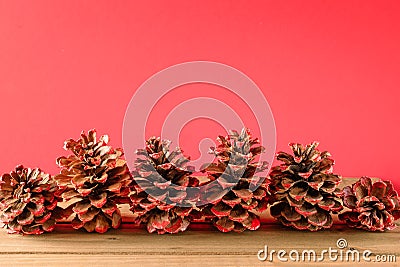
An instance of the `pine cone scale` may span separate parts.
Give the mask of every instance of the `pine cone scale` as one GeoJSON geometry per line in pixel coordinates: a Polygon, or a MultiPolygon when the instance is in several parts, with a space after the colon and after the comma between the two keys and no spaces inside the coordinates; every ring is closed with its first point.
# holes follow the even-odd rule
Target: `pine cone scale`
{"type": "Polygon", "coordinates": [[[46,232],[52,231],[56,222],[55,218],[59,213],[59,208],[57,208],[58,197],[56,197],[59,189],[51,176],[43,172],[39,169],[33,169],[25,168],[21,165],[15,168],[11,173],[2,175],[0,183],[0,219],[5,225],[9,233],[32,234],[40,234],[46,232]]]}
{"type": "Polygon", "coordinates": [[[114,149],[108,145],[109,137],[104,135],[97,139],[95,130],[90,130],[87,135],[82,131],[81,138],[76,141],[72,139],[66,140],[64,148],[71,151],[74,154],[67,157],[61,157],[57,159],[57,163],[61,168],[61,172],[55,178],[60,187],[65,188],[61,195],[66,200],[79,199],[71,205],[70,212],[75,214],[72,225],[75,229],[83,228],[89,232],[105,233],[109,228],[118,228],[121,222],[121,217],[116,202],[128,195],[131,181],[131,177],[125,161],[122,159],[123,153],[121,149],[114,149]]]}
{"type": "Polygon", "coordinates": [[[336,196],[337,188],[341,181],[341,177],[332,173],[334,161],[330,158],[329,152],[320,152],[317,148],[319,144],[315,142],[306,146],[299,144],[289,144],[292,150],[293,156],[285,152],[279,152],[276,158],[284,163],[273,168],[269,176],[269,181],[268,190],[271,195],[272,206],[270,211],[272,216],[279,220],[283,225],[293,227],[300,230],[306,230],[315,231],[330,227],[333,223],[331,213],[338,213],[342,208],[341,203],[335,200],[336,196]]]}
{"type": "Polygon", "coordinates": [[[346,187],[340,192],[344,205],[351,210],[339,214],[339,219],[345,221],[349,226],[370,231],[379,231],[392,230],[397,226],[393,222],[399,218],[400,211],[399,198],[397,192],[393,190],[392,184],[388,181],[384,181],[380,180],[373,183],[369,177],[361,177],[358,181],[351,186],[346,187]]]}
{"type": "Polygon", "coordinates": [[[149,233],[157,232],[158,234],[182,232],[187,229],[192,210],[198,200],[199,192],[190,188],[199,184],[197,178],[191,177],[191,167],[185,165],[188,161],[182,154],[180,148],[171,151],[170,146],[171,142],[159,138],[153,137],[146,141],[146,145],[145,149],[137,149],[137,155],[141,157],[135,160],[135,169],[133,173],[134,181],[130,195],[131,203],[131,210],[138,215],[136,219],[137,223],[145,223],[149,233]]]}
{"type": "Polygon", "coordinates": [[[247,229],[252,230],[258,229],[260,225],[260,221],[258,216],[254,212],[261,212],[266,209],[268,205],[266,187],[265,181],[254,174],[267,168],[267,162],[256,162],[255,158],[265,150],[262,146],[258,146],[258,139],[252,139],[249,130],[244,129],[239,133],[233,130],[227,138],[220,136],[216,139],[219,143],[217,147],[209,149],[216,156],[217,162],[205,165],[204,172],[206,171],[211,182],[217,180],[218,184],[210,184],[208,190],[204,191],[202,195],[203,200],[208,203],[204,209],[212,211],[210,217],[217,229],[223,232],[231,232],[229,231],[241,232],[247,229]]]}

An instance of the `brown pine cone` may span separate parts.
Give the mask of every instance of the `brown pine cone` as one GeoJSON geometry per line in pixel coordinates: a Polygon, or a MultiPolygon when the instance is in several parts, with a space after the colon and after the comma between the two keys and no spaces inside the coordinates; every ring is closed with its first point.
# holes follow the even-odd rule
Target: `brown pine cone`
{"type": "Polygon", "coordinates": [[[256,157],[264,151],[264,147],[260,146],[258,139],[252,139],[249,129],[243,129],[240,134],[236,131],[231,131],[228,137],[219,136],[217,140],[219,144],[216,148],[211,147],[211,152],[216,155],[217,162],[209,164],[204,168],[211,182],[205,186],[201,195],[204,203],[209,203],[203,208],[203,212],[221,232],[228,232],[232,231],[241,232],[245,230],[257,230],[260,225],[260,220],[257,214],[267,209],[268,204],[266,184],[266,181],[254,175],[266,169],[268,162],[257,162],[256,157]]]}
{"type": "Polygon", "coordinates": [[[394,222],[400,218],[400,199],[391,182],[379,180],[379,181],[373,183],[369,177],[361,177],[358,181],[351,186],[346,186],[343,190],[341,194],[344,206],[352,210],[339,214],[339,219],[345,221],[348,226],[362,229],[370,231],[382,231],[394,229],[396,226],[394,222]]]}
{"type": "Polygon", "coordinates": [[[15,170],[8,174],[1,175],[0,186],[0,210],[1,214],[0,219],[5,225],[9,233],[28,234],[41,234],[45,232],[50,232],[55,228],[56,221],[62,213],[62,209],[56,206],[59,198],[57,195],[58,188],[55,182],[50,175],[43,172],[39,169],[33,169],[25,168],[20,164],[15,170]]]}
{"type": "Polygon", "coordinates": [[[315,231],[326,228],[330,228],[332,224],[332,218],[331,213],[337,213],[343,208],[337,197],[339,190],[337,187],[340,183],[342,179],[339,175],[332,174],[334,162],[330,157],[330,153],[326,151],[321,153],[317,148],[319,143],[315,142],[305,147],[300,144],[290,144],[294,156],[281,151],[277,155],[277,159],[284,162],[280,165],[272,168],[269,177],[270,182],[268,188],[268,190],[271,195],[271,204],[270,213],[284,225],[293,227],[299,230],[306,230],[315,231]]]}
{"type": "Polygon", "coordinates": [[[189,160],[182,155],[182,151],[178,148],[171,152],[169,148],[170,142],[159,138],[153,137],[146,141],[146,145],[145,149],[138,149],[137,154],[142,158],[137,158],[135,162],[133,189],[130,196],[131,200],[131,210],[137,215],[136,222],[145,224],[149,233],[157,232],[158,234],[171,233],[177,233],[186,230],[190,222],[190,218],[196,212],[195,208],[195,204],[198,198],[198,190],[189,187],[196,187],[199,183],[198,179],[190,176],[192,172],[192,168],[185,165],[189,160]]]}
{"type": "Polygon", "coordinates": [[[101,233],[106,232],[110,227],[117,228],[121,225],[121,213],[117,206],[119,199],[128,196],[131,177],[126,162],[122,157],[123,153],[121,149],[114,149],[108,145],[109,139],[107,135],[103,135],[96,141],[96,130],[90,130],[87,135],[82,131],[81,138],[76,141],[72,139],[65,141],[64,149],[71,151],[73,155],[57,158],[57,164],[62,168],[60,174],[54,177],[58,184],[63,190],[62,197],[65,201],[74,201],[69,207],[69,211],[75,215],[72,224],[73,228],[78,229],[83,228],[90,232],[95,231],[101,233]]]}

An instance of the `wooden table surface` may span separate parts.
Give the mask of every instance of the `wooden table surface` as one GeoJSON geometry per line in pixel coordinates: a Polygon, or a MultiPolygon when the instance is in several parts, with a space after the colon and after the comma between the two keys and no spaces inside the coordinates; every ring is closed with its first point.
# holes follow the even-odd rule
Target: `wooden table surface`
{"type": "MultiPolygon", "coordinates": [[[[374,262],[361,261],[356,264],[352,262],[330,261],[327,256],[323,262],[312,262],[313,266],[328,266],[335,265],[400,266],[400,228],[386,232],[368,232],[360,230],[350,229],[341,224],[336,224],[329,230],[314,232],[296,231],[279,225],[266,215],[263,226],[257,231],[247,231],[241,234],[233,233],[220,233],[208,224],[202,223],[192,224],[186,232],[173,235],[166,235],[148,234],[145,229],[136,226],[129,222],[124,223],[120,229],[110,231],[104,234],[90,233],[75,230],[67,223],[58,225],[53,233],[34,236],[8,235],[5,230],[0,232],[0,266],[172,266],[288,266],[296,263],[290,262],[281,262],[275,257],[273,262],[257,260],[257,252],[267,245],[269,250],[297,250],[300,254],[304,250],[315,250],[318,256],[325,249],[337,249],[336,243],[339,238],[345,238],[349,246],[342,251],[355,250],[362,252],[367,249],[372,252],[370,257],[374,262]],[[376,263],[375,255],[395,255],[397,262],[376,263]]],[[[311,263],[307,260],[296,264],[302,267],[311,263]]]]}

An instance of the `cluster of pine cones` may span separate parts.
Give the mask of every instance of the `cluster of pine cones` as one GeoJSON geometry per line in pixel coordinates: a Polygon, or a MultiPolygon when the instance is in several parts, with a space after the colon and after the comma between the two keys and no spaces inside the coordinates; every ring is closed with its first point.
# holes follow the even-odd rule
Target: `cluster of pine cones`
{"type": "Polygon", "coordinates": [[[365,176],[352,185],[340,190],[341,176],[333,173],[334,162],[328,151],[320,152],[316,142],[308,145],[290,144],[292,153],[279,152],[276,158],[283,163],[272,168],[269,175],[260,175],[267,169],[268,163],[260,160],[260,155],[265,150],[246,128],[239,132],[232,130],[228,136],[218,136],[217,141],[218,145],[209,151],[216,156],[214,162],[205,164],[201,171],[206,175],[207,179],[199,179],[193,167],[186,165],[190,161],[179,148],[171,149],[169,141],[154,137],[146,141],[145,148],[136,150],[138,157],[134,163],[134,169],[130,171],[124,158],[122,149],[111,148],[107,134],[97,138],[95,129],[82,134],[78,140],[68,139],[63,147],[72,154],[58,158],[56,162],[61,169],[59,174],[52,176],[38,169],[31,169],[18,166],[11,172],[0,177],[0,220],[9,233],[30,234],[39,234],[52,231],[59,220],[70,220],[73,228],[94,232],[103,233],[112,228],[117,229],[122,221],[119,205],[128,203],[137,223],[145,225],[148,231],[160,234],[184,232],[191,222],[196,220],[209,221],[221,232],[256,230],[260,227],[260,214],[270,206],[270,214],[282,224],[300,230],[315,231],[330,228],[333,223],[332,214],[340,213],[338,217],[349,226],[370,231],[383,231],[395,228],[395,221],[400,218],[400,199],[390,181],[373,181],[365,176]]]}

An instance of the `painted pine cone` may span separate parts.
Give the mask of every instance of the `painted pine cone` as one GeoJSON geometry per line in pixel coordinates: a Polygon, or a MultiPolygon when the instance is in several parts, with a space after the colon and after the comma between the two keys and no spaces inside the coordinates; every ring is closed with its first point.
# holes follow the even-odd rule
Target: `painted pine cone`
{"type": "Polygon", "coordinates": [[[271,196],[271,203],[270,214],[284,225],[293,227],[299,230],[306,230],[315,231],[331,227],[333,223],[331,213],[337,213],[343,208],[337,197],[339,190],[337,187],[341,182],[341,176],[332,173],[334,162],[330,157],[330,153],[326,151],[321,153],[317,148],[319,143],[315,142],[304,147],[302,144],[288,144],[292,149],[294,156],[281,151],[277,155],[277,159],[283,162],[281,165],[273,167],[270,173],[268,189],[271,196]]]}
{"type": "Polygon", "coordinates": [[[171,234],[181,232],[186,230],[190,222],[190,217],[197,211],[194,209],[198,198],[198,190],[190,187],[197,187],[199,183],[198,179],[190,176],[192,172],[192,168],[185,165],[189,160],[182,155],[182,151],[178,148],[170,152],[170,141],[162,140],[158,137],[153,137],[146,141],[146,148],[137,150],[138,157],[135,162],[135,169],[132,174],[134,179],[133,186],[133,190],[130,196],[131,200],[131,211],[137,215],[135,222],[145,224],[149,233],[157,232],[158,234],[171,233],[171,234]]]}
{"type": "Polygon", "coordinates": [[[121,149],[114,149],[108,145],[109,139],[107,135],[103,135],[97,140],[95,130],[90,130],[87,135],[82,131],[81,138],[76,141],[72,139],[66,141],[64,148],[74,153],[67,157],[61,157],[57,159],[57,164],[62,168],[60,174],[54,177],[58,184],[63,190],[62,197],[65,201],[75,200],[69,207],[70,213],[75,215],[72,224],[73,228],[78,229],[83,228],[90,232],[97,231],[95,232],[104,233],[110,228],[119,228],[121,221],[121,213],[117,206],[119,199],[128,196],[131,177],[126,162],[122,157],[123,153],[121,149]]]}
{"type": "Polygon", "coordinates": [[[56,222],[56,218],[62,213],[61,209],[57,206],[57,193],[58,187],[50,175],[43,172],[39,169],[24,168],[21,164],[11,173],[2,175],[0,182],[0,208],[1,214],[0,219],[5,225],[9,233],[30,234],[41,234],[45,232],[50,232],[54,229],[56,222]]]}
{"type": "Polygon", "coordinates": [[[240,134],[236,131],[231,131],[228,137],[219,136],[217,140],[219,144],[216,148],[211,148],[211,152],[215,154],[217,161],[206,166],[204,170],[211,181],[217,181],[217,183],[212,182],[205,186],[201,195],[205,202],[211,202],[204,207],[203,211],[209,219],[211,219],[215,227],[222,232],[228,232],[232,231],[241,232],[245,230],[257,230],[260,225],[260,220],[257,214],[267,209],[268,205],[266,184],[264,180],[254,174],[266,170],[267,162],[257,162],[256,157],[264,151],[264,147],[260,146],[258,139],[253,139],[248,129],[243,129],[240,134]]]}
{"type": "Polygon", "coordinates": [[[339,214],[339,219],[345,221],[348,226],[362,229],[370,231],[382,231],[394,229],[396,226],[394,222],[400,218],[400,199],[391,182],[379,180],[373,183],[369,177],[361,177],[360,180],[355,183],[351,186],[346,186],[341,193],[344,206],[352,210],[339,214]]]}

